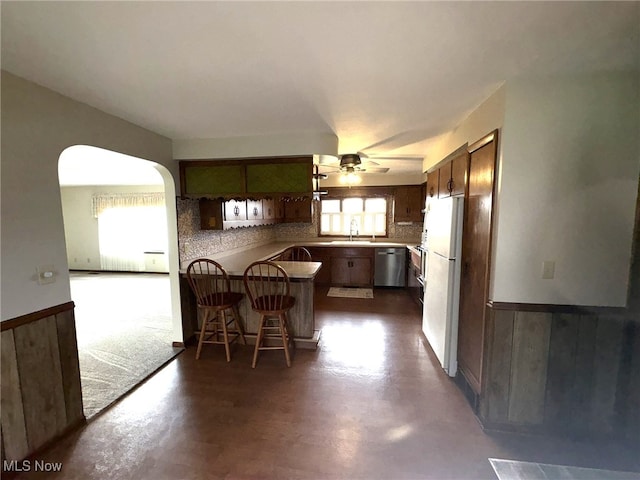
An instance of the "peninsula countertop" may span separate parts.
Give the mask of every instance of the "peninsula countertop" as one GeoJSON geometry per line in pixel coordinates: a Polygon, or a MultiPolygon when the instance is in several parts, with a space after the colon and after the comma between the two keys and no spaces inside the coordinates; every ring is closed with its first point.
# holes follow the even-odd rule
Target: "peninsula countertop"
{"type": "MultiPolygon", "coordinates": [[[[415,241],[391,241],[380,239],[375,241],[353,240],[304,240],[293,242],[271,242],[256,246],[242,247],[225,252],[216,253],[205,257],[220,263],[230,276],[242,276],[247,266],[256,261],[267,260],[276,256],[286,249],[292,246],[337,247],[366,247],[373,248],[396,247],[404,247],[415,244],[415,241]]],[[[321,267],[321,262],[279,262],[286,269],[291,278],[313,278],[321,267]]],[[[193,259],[181,263],[180,273],[184,274],[188,265],[193,259]]]]}

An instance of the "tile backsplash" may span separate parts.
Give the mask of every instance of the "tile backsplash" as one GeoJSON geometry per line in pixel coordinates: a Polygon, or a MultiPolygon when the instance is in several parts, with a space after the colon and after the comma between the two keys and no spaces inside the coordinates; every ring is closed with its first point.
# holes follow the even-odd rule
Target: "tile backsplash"
{"type": "MultiPolygon", "coordinates": [[[[234,248],[256,246],[276,241],[294,241],[307,240],[312,241],[318,239],[319,212],[314,208],[313,224],[294,223],[242,228],[227,230],[200,230],[200,221],[198,200],[177,198],[179,258],[181,263],[195,258],[208,256],[227,251],[234,248]]],[[[422,223],[404,224],[389,222],[387,226],[389,239],[415,240],[419,244],[422,231],[422,223]]]]}

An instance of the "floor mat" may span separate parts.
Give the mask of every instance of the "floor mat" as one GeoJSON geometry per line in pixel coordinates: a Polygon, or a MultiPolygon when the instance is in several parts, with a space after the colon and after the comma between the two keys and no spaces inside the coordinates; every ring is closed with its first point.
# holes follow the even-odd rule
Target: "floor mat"
{"type": "Polygon", "coordinates": [[[373,290],[370,288],[343,288],[331,287],[328,292],[326,296],[333,297],[354,298],[373,299],[373,290]]]}

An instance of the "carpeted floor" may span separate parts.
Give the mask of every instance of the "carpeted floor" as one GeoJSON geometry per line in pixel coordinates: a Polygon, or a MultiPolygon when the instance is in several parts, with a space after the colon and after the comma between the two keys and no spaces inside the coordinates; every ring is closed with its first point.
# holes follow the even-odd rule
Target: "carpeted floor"
{"type": "Polygon", "coordinates": [[[125,394],[182,351],[184,349],[172,347],[170,289],[168,275],[155,274],[97,273],[71,272],[71,294],[74,301],[84,410],[87,419],[95,415],[125,394]]]}

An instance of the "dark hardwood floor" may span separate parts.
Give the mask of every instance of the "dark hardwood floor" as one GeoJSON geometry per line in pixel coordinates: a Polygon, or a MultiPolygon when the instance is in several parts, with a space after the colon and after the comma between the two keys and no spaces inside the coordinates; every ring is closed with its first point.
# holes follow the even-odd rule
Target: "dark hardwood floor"
{"type": "Polygon", "coordinates": [[[420,332],[421,316],[418,305],[402,291],[375,289],[375,299],[328,298],[320,288],[317,293],[317,324],[323,331],[318,351],[296,350],[291,368],[286,368],[283,351],[263,352],[255,369],[251,369],[252,347],[236,346],[231,363],[226,362],[222,346],[205,346],[200,361],[195,360],[195,348],[189,348],[133,392],[36,459],[63,463],[61,474],[23,473],[16,478],[115,479],[268,479],[272,478],[343,479],[470,479],[495,478],[488,457],[622,470],[640,470],[638,458],[620,445],[579,442],[566,439],[484,433],[461,392],[442,371],[420,332]]]}

